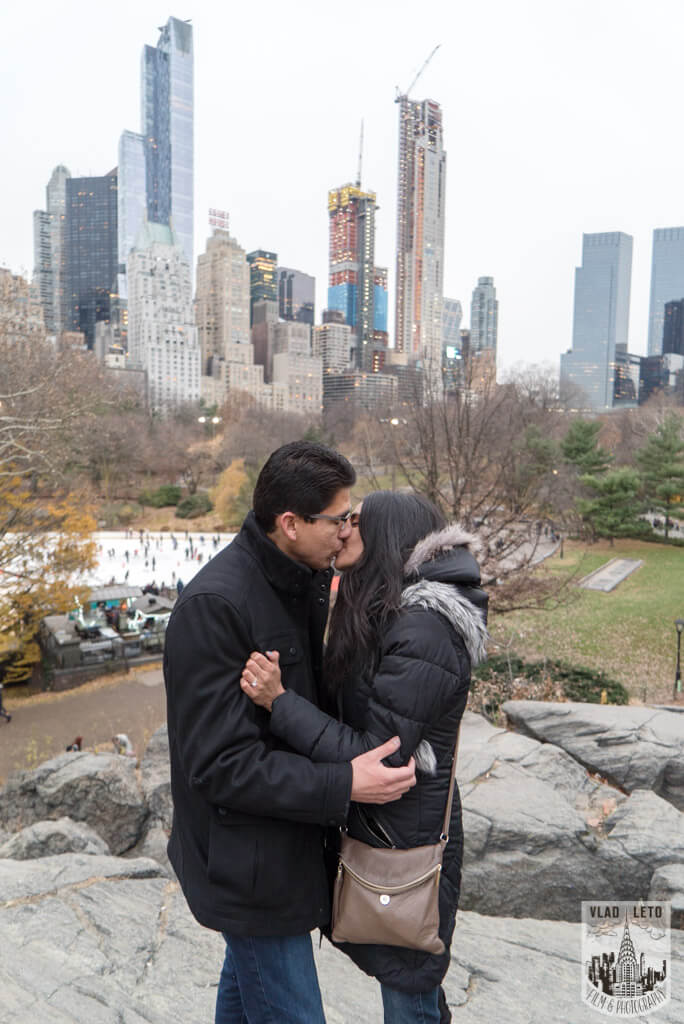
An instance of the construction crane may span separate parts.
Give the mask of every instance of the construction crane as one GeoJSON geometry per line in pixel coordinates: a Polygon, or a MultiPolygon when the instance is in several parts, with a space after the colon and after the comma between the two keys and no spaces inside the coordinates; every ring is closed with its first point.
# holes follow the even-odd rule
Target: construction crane
{"type": "Polygon", "coordinates": [[[403,95],[408,97],[413,89],[436,53],[441,46],[441,44],[437,44],[423,64],[407,90],[403,93],[400,92],[399,87],[395,87],[396,91],[395,102],[399,102],[403,95]]]}
{"type": "Polygon", "coordinates": [[[361,188],[362,174],[362,162],[364,138],[364,121],[362,118],[361,123],[360,135],[359,152],[356,187],[360,189],[361,188]]]}

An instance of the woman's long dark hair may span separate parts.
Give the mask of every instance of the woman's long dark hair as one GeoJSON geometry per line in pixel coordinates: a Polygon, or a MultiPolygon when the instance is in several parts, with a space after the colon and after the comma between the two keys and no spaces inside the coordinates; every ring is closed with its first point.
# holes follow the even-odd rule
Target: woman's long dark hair
{"type": "Polygon", "coordinates": [[[326,686],[334,693],[346,679],[374,669],[379,650],[379,638],[389,621],[399,609],[402,589],[405,582],[404,566],[415,546],[423,537],[446,526],[444,518],[437,508],[425,497],[416,494],[378,490],[364,498],[359,523],[364,550],[357,564],[343,574],[336,603],[332,613],[325,665],[326,686]]]}

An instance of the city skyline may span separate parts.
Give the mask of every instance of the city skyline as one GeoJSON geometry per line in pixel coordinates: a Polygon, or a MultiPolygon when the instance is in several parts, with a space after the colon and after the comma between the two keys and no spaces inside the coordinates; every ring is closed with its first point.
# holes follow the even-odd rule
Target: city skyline
{"type": "Polygon", "coordinates": [[[582,233],[622,231],[635,237],[629,350],[646,354],[652,231],[681,224],[677,163],[665,145],[678,87],[673,71],[676,3],[655,0],[646,19],[635,2],[578,3],[571,11],[552,11],[536,0],[514,11],[497,2],[486,11],[448,11],[430,2],[420,23],[407,32],[408,4],[369,4],[355,73],[341,90],[328,69],[343,56],[345,44],[332,29],[334,13],[304,0],[297,5],[302,32],[292,33],[287,11],[267,1],[263,23],[247,11],[210,11],[193,1],[180,5],[122,2],[118,18],[101,21],[88,9],[86,46],[69,29],[86,11],[85,4],[67,1],[60,12],[42,12],[39,35],[27,11],[12,12],[12,47],[1,73],[6,95],[14,96],[1,115],[9,152],[30,154],[12,169],[4,206],[0,262],[16,273],[33,269],[31,213],[42,207],[45,185],[55,165],[66,164],[74,176],[105,175],[117,162],[118,134],[139,124],[138,71],[142,47],[171,16],[193,19],[196,79],[195,252],[201,252],[210,233],[204,213],[211,205],[229,209],[233,230],[247,251],[259,248],[277,251],[282,262],[317,277],[316,309],[325,309],[327,253],[325,195],[338,182],[355,178],[360,117],[366,118],[362,187],[372,186],[378,200],[376,263],[390,267],[390,334],[393,338],[397,134],[394,86],[404,90],[437,42],[443,44],[410,97],[435,100],[442,107],[451,169],[447,189],[444,292],[465,304],[479,276],[494,276],[501,305],[499,352],[504,367],[517,361],[554,363],[570,345],[572,326],[572,268],[578,265],[582,233]],[[476,75],[479,36],[486,20],[490,76],[476,75]],[[276,98],[276,116],[262,120],[252,117],[267,95],[276,98]],[[31,74],[12,58],[26,49],[33,54],[31,74]],[[310,125],[311,131],[294,132],[293,124],[310,125]],[[260,75],[254,74],[254,55],[258,50],[260,75]],[[557,326],[549,339],[549,315],[557,326]],[[224,59],[228,39],[232,59],[224,59]],[[549,305],[539,310],[538,295],[549,305]]]}

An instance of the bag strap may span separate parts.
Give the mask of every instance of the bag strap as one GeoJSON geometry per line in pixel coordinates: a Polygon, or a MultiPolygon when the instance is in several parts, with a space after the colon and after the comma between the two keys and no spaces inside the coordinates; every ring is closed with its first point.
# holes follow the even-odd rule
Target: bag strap
{"type": "Polygon", "coordinates": [[[451,768],[450,781],[447,800],[442,832],[439,839],[446,844],[449,839],[449,830],[450,822],[456,778],[456,770],[461,726],[462,718],[459,725],[455,742],[451,768]]]}

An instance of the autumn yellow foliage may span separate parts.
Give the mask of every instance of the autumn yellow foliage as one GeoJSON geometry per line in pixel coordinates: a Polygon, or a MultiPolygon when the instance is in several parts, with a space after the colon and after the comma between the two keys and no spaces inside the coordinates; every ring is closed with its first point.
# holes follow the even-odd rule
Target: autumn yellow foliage
{"type": "Polygon", "coordinates": [[[64,613],[74,606],[76,598],[84,596],[83,574],[96,564],[96,551],[92,533],[96,523],[81,495],[44,496],[34,492],[31,478],[6,472],[0,475],[0,665],[4,665],[4,682],[19,681],[29,676],[33,665],[41,659],[37,636],[40,622],[45,615],[64,613]]]}
{"type": "Polygon", "coordinates": [[[221,474],[216,485],[209,493],[216,512],[224,525],[229,526],[240,525],[233,522],[233,512],[236,500],[242,488],[248,479],[244,458],[233,459],[230,464],[221,474]]]}

